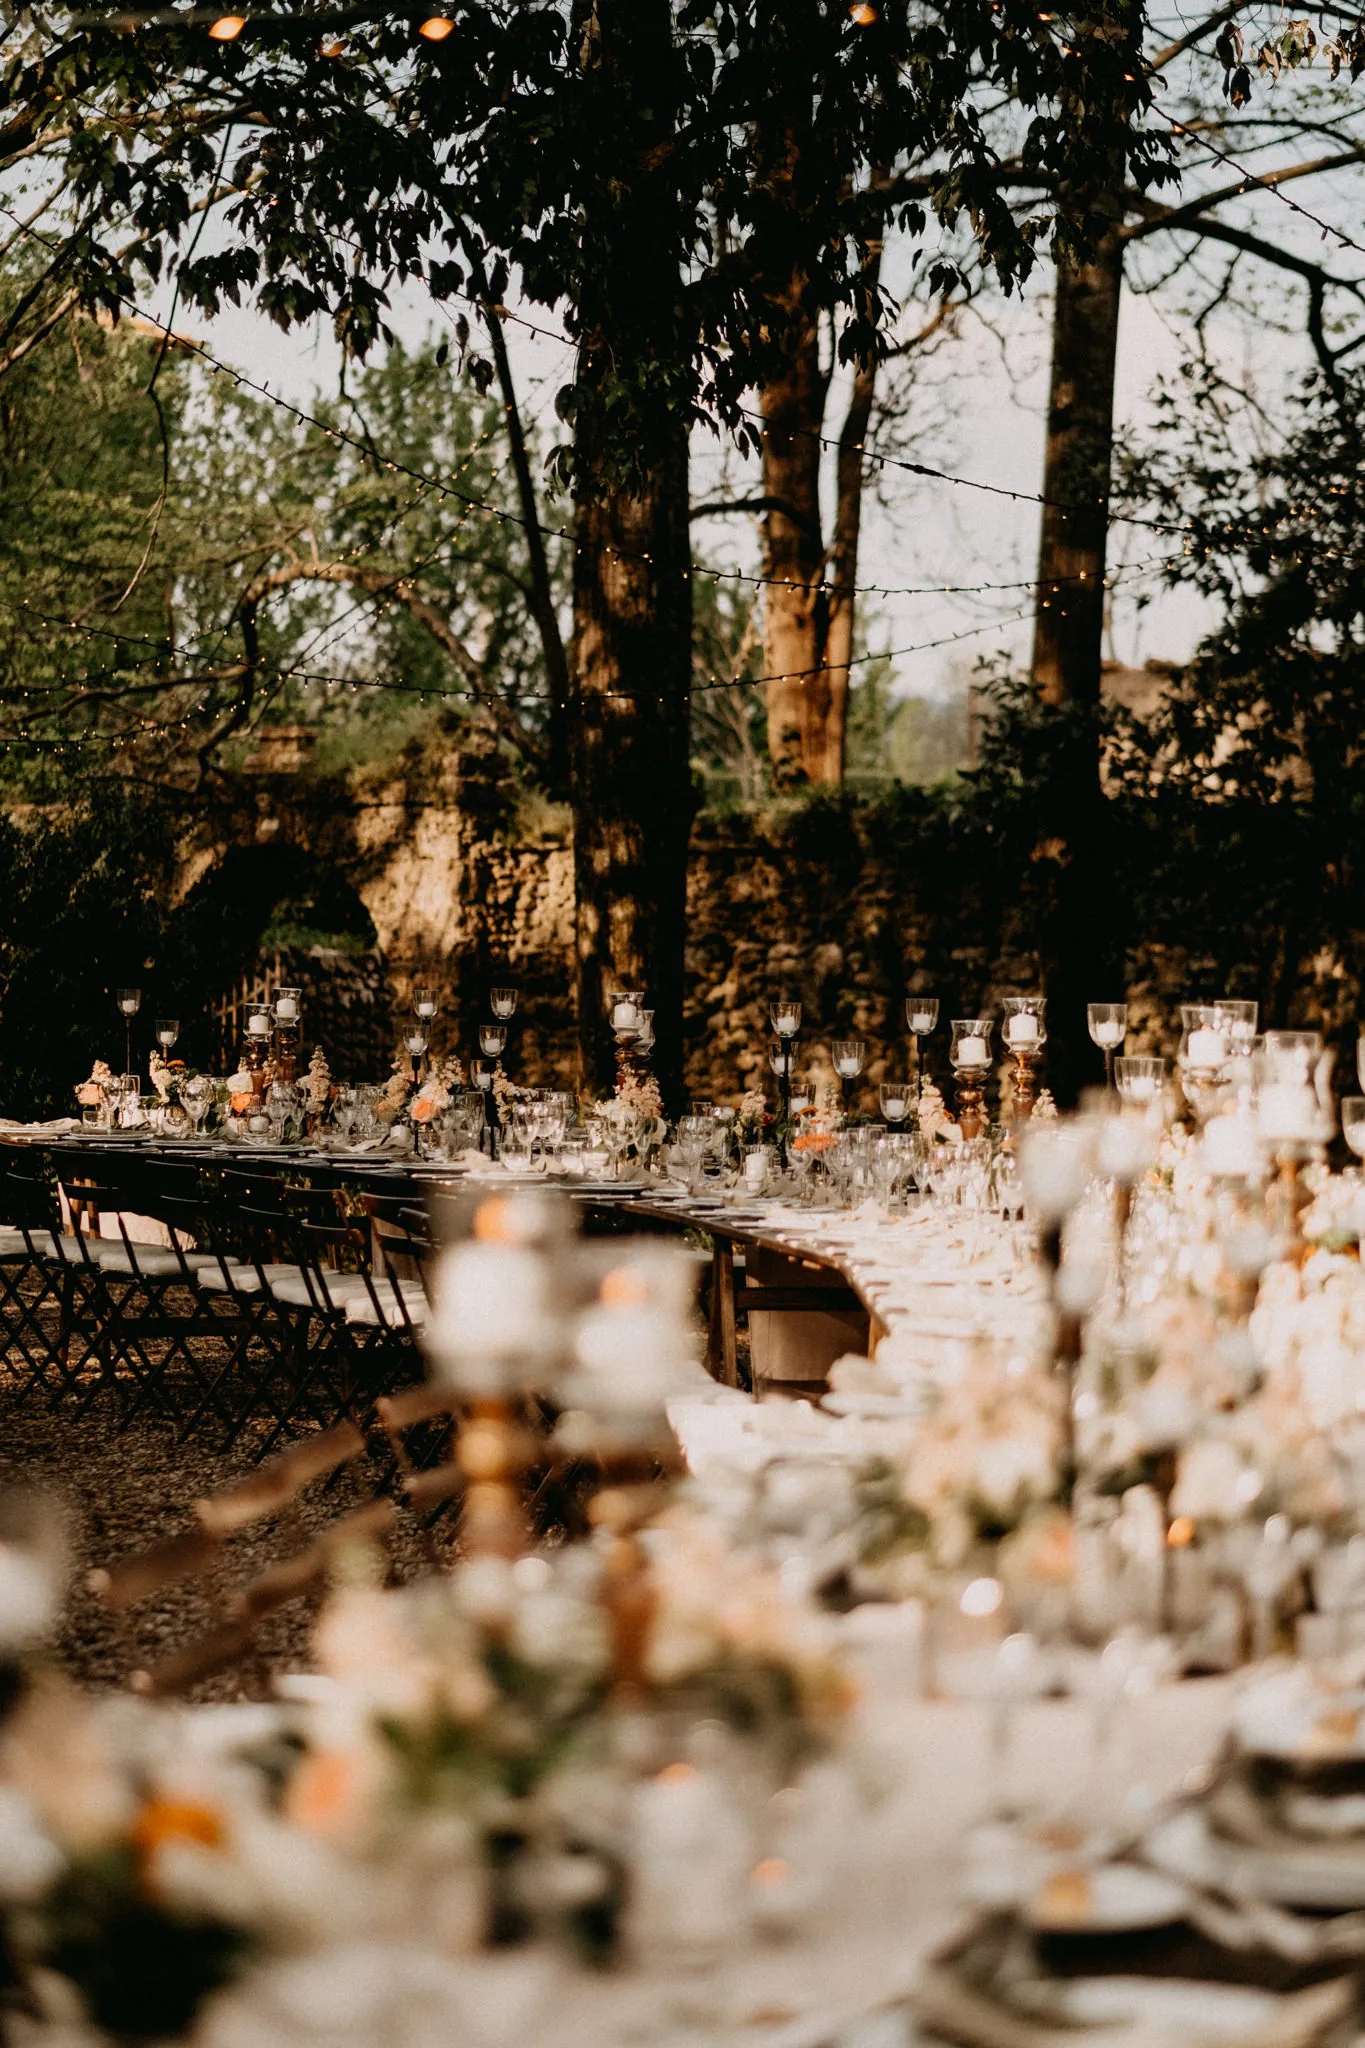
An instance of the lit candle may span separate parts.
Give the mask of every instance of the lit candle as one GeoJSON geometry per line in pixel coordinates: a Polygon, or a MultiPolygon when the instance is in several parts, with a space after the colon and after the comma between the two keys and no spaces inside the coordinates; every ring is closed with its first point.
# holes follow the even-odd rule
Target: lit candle
{"type": "Polygon", "coordinates": [[[746,1184],[757,1187],[762,1185],[766,1179],[768,1167],[766,1151],[759,1149],[747,1153],[744,1162],[744,1175],[746,1184]]]}
{"type": "Polygon", "coordinates": [[[247,1020],[247,1030],[249,1036],[268,1036],[270,1027],[269,1020],[266,1015],[257,1013],[249,1016],[247,1020]]]}
{"type": "Polygon", "coordinates": [[[1122,1042],[1125,1032],[1123,1025],[1116,1021],[1104,1021],[1095,1025],[1093,1034],[1095,1041],[1101,1047],[1115,1046],[1122,1042]]]}
{"type": "Polygon", "coordinates": [[[1037,1043],[1039,1036],[1039,1026],[1037,1016],[1029,1012],[1019,1012],[1009,1015],[1006,1027],[1006,1037],[1008,1042],[1015,1045],[1032,1045],[1037,1043]]]}
{"type": "Polygon", "coordinates": [[[614,1030],[621,1031],[635,1029],[638,1023],[638,1016],[635,1005],[627,1000],[623,999],[616,1002],[612,1011],[612,1026],[614,1030]]]}
{"type": "Polygon", "coordinates": [[[929,1013],[921,1011],[912,1013],[911,1024],[912,1032],[918,1035],[929,1035],[933,1029],[933,1021],[929,1013]]]}
{"type": "Polygon", "coordinates": [[[431,1019],[436,1015],[437,1007],[435,999],[429,996],[422,996],[417,1001],[415,1007],[418,1016],[425,1019],[431,1019]]]}
{"type": "Polygon", "coordinates": [[[1153,1077],[1141,1076],[1128,1079],[1124,1084],[1124,1091],[1129,1099],[1135,1103],[1150,1103],[1158,1092],[1159,1084],[1153,1077]]]}
{"type": "Polygon", "coordinates": [[[295,1020],[298,1015],[298,1005],[296,999],[292,997],[286,996],[279,999],[276,1006],[277,1019],[281,1022],[289,1022],[295,1020]]]}
{"type": "Polygon", "coordinates": [[[979,1036],[968,1036],[960,1040],[955,1055],[956,1063],[962,1067],[979,1067],[989,1064],[989,1051],[986,1039],[979,1036]]]}
{"type": "Polygon", "coordinates": [[[1222,1034],[1215,1030],[1205,1027],[1190,1032],[1187,1049],[1187,1060],[1189,1065],[1198,1068],[1212,1068],[1222,1064],[1226,1056],[1226,1044],[1222,1034]]]}

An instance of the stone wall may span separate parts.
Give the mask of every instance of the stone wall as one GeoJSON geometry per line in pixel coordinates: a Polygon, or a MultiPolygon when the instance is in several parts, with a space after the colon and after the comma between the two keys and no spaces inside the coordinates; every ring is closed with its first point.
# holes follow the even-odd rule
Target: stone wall
{"type": "MultiPolygon", "coordinates": [[[[829,1076],[828,1040],[857,1035],[868,1044],[866,1085],[905,1071],[909,1057],[903,998],[912,989],[940,995],[944,1017],[995,1012],[1002,994],[1037,988],[1038,964],[1029,944],[1048,885],[1047,861],[929,792],[904,790],[875,805],[833,799],[697,820],[692,836],[687,917],[686,1072],[691,1093],[729,1101],[767,1073],[768,999],[780,992],[799,996],[805,1008],[805,1062],[817,1077],[829,1076]]],[[[354,968],[333,970],[348,986],[347,1057],[382,1073],[419,979],[444,991],[438,1042],[471,1052],[490,986],[511,980],[523,991],[508,1062],[520,1079],[572,1084],[576,1051],[572,1004],[572,858],[563,822],[527,819],[498,756],[464,746],[460,751],[414,750],[396,770],[356,772],[342,782],[275,773],[244,777],[230,805],[186,855],[186,873],[202,884],[232,848],[254,843],[270,862],[307,856],[351,886],[374,922],[379,955],[360,977],[372,991],[362,997],[354,968]]],[[[1260,993],[1272,1020],[1320,1024],[1344,1036],[1359,1000],[1358,976],[1307,930],[1251,918],[1206,919],[1203,939],[1193,943],[1194,912],[1163,901],[1140,912],[1152,929],[1137,934],[1129,985],[1132,1050],[1172,1051],[1178,1001],[1189,994],[1260,993]]],[[[945,1071],[946,1031],[932,1043],[935,1071],[945,1071]]],[[[320,1025],[329,999],[321,988],[310,1011],[320,1025]]],[[[320,957],[311,970],[315,983],[332,971],[320,957]]]]}

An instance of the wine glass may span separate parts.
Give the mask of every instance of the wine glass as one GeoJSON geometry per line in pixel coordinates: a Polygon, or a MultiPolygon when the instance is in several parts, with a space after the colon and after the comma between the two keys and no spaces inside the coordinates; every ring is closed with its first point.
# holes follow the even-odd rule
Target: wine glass
{"type": "Polygon", "coordinates": [[[125,1017],[125,1070],[131,1069],[131,1020],[139,1011],[142,999],[140,990],[135,988],[119,988],[116,997],[118,1010],[125,1017]]]}
{"type": "Polygon", "coordinates": [[[1342,1132],[1348,1146],[1359,1158],[1365,1158],[1365,1096],[1343,1098],[1340,1105],[1342,1132]]]}
{"type": "Polygon", "coordinates": [[[884,1116],[889,1124],[898,1125],[904,1121],[911,1107],[910,1087],[907,1081],[883,1081],[879,1088],[880,1105],[884,1116]]]}
{"type": "Polygon", "coordinates": [[[180,1090],[181,1102],[189,1114],[193,1131],[197,1134],[206,1115],[212,1097],[213,1085],[211,1078],[205,1075],[194,1075],[182,1083],[180,1090]]]}
{"type": "Polygon", "coordinates": [[[494,1017],[504,1022],[510,1019],[515,1012],[518,1000],[518,989],[511,987],[498,987],[490,990],[490,1004],[494,1017]]]}
{"type": "Polygon", "coordinates": [[[155,1036],[164,1053],[169,1053],[178,1040],[180,1025],[178,1020],[160,1017],[155,1024],[155,1036]]]}
{"type": "Polygon", "coordinates": [[[1093,1043],[1104,1053],[1107,1084],[1112,1090],[1115,1084],[1114,1069],[1115,1055],[1125,1040],[1127,1029],[1127,1003],[1102,1003],[1092,1002],[1087,1005],[1087,1019],[1089,1035],[1093,1043]]]}

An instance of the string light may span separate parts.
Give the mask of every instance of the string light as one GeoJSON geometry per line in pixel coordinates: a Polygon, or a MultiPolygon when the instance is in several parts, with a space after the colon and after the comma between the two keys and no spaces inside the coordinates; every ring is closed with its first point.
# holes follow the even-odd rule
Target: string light
{"type": "Polygon", "coordinates": [[[228,14],[218,18],[209,26],[208,33],[212,39],[222,42],[236,40],[246,25],[246,18],[238,15],[228,14]]]}
{"type": "Polygon", "coordinates": [[[449,17],[434,15],[424,20],[419,26],[418,33],[429,42],[438,43],[446,39],[453,31],[455,24],[449,17]]]}

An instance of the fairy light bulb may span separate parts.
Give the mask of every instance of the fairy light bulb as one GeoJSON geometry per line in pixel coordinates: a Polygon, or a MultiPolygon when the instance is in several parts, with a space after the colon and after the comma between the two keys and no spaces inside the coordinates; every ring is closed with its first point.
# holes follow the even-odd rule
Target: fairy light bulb
{"type": "Polygon", "coordinates": [[[438,43],[444,40],[453,32],[454,24],[450,18],[434,14],[419,25],[418,33],[429,42],[438,43]]]}
{"type": "Polygon", "coordinates": [[[239,36],[246,25],[246,18],[236,14],[227,14],[215,20],[210,26],[208,32],[212,39],[222,42],[233,41],[239,36]]]}

